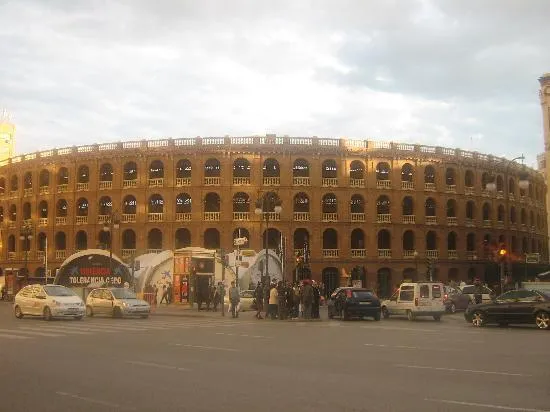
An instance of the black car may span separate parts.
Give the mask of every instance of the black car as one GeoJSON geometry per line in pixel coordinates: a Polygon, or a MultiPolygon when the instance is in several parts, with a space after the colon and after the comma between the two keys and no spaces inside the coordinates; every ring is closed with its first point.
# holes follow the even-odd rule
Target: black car
{"type": "Polygon", "coordinates": [[[348,320],[354,317],[360,318],[371,317],[378,321],[381,319],[381,306],[380,301],[376,295],[369,289],[349,287],[342,287],[335,290],[331,295],[327,303],[328,309],[328,316],[331,319],[337,316],[344,320],[348,320]]]}
{"type": "Polygon", "coordinates": [[[511,324],[535,324],[540,329],[550,329],[550,294],[546,292],[531,290],[514,290],[505,293],[496,298],[492,303],[481,304],[469,306],[464,313],[465,319],[470,322],[475,326],[479,327],[489,324],[497,324],[504,326],[511,324]]]}

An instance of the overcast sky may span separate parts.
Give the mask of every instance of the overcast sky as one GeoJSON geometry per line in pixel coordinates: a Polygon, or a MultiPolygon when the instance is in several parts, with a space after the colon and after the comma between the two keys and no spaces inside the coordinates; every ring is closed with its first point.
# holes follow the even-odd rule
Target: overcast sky
{"type": "Polygon", "coordinates": [[[330,137],[348,137],[438,145],[514,157],[524,152],[531,167],[544,147],[537,78],[550,70],[550,0],[358,0],[196,1],[174,0],[0,0],[0,106],[12,112],[17,126],[17,153],[25,153],[47,148],[143,138],[267,134],[330,137]]]}

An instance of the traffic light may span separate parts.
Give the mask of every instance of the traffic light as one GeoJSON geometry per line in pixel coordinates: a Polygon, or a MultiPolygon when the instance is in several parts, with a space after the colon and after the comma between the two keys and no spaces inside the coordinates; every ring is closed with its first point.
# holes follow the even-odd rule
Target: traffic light
{"type": "Polygon", "coordinates": [[[500,244],[499,248],[497,252],[498,254],[498,258],[501,260],[505,260],[507,256],[507,249],[506,249],[504,244],[500,244]]]}

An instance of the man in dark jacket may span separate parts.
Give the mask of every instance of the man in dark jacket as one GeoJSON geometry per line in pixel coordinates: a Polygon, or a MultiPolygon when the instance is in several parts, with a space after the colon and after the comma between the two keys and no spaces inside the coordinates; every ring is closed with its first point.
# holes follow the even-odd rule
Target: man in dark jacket
{"type": "Polygon", "coordinates": [[[259,282],[258,283],[255,289],[254,296],[256,304],[256,318],[258,319],[262,319],[264,318],[260,315],[263,309],[263,304],[264,296],[262,284],[263,283],[259,282]]]}
{"type": "Polygon", "coordinates": [[[302,293],[302,301],[304,317],[306,319],[311,319],[312,312],[313,296],[313,289],[308,278],[304,282],[302,293]]]}

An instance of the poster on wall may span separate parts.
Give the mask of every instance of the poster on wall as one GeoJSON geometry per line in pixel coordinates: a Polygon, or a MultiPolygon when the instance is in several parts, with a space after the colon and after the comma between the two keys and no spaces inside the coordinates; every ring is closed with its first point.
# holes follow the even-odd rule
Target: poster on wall
{"type": "Polygon", "coordinates": [[[180,303],[181,301],[181,275],[179,274],[174,274],[173,277],[173,292],[172,301],[175,302],[180,303]]]}
{"type": "Polygon", "coordinates": [[[123,287],[125,283],[132,284],[132,276],[128,268],[116,259],[110,260],[109,256],[93,253],[84,255],[80,255],[69,261],[57,271],[54,283],[69,287],[97,287],[101,286],[114,287],[123,287]]]}
{"type": "Polygon", "coordinates": [[[362,280],[353,280],[352,282],[352,286],[355,288],[361,288],[363,287],[362,282],[362,280]]]}
{"type": "Polygon", "coordinates": [[[189,300],[189,277],[185,275],[181,277],[181,302],[188,302],[189,300]]]}

